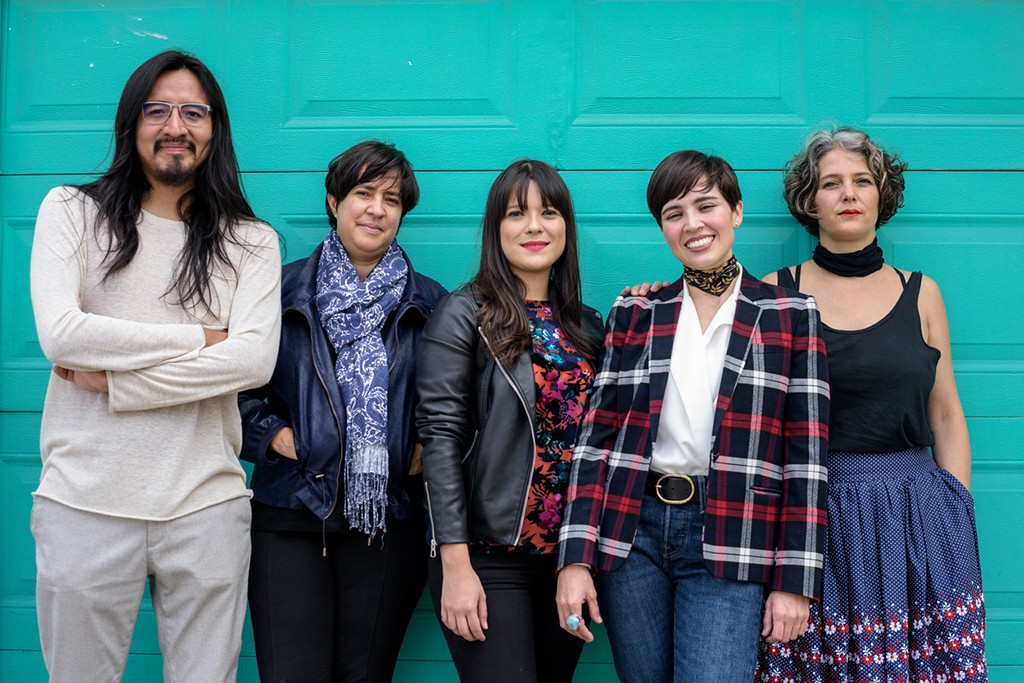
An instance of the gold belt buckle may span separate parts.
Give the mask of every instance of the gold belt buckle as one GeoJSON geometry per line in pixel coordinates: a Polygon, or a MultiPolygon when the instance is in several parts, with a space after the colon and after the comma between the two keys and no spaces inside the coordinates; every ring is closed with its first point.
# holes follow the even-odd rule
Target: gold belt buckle
{"type": "Polygon", "coordinates": [[[669,474],[665,474],[658,479],[655,487],[656,495],[661,502],[671,505],[680,505],[685,504],[691,501],[695,493],[696,489],[693,479],[689,475],[669,474]],[[661,490],[662,485],[665,479],[684,479],[690,486],[690,494],[683,499],[679,500],[668,499],[663,496],[661,490]]]}

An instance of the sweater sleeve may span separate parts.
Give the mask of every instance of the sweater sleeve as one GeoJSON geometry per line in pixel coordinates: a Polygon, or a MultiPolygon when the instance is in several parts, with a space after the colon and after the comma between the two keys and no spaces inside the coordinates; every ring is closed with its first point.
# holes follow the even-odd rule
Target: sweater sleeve
{"type": "Polygon", "coordinates": [[[86,280],[88,241],[92,232],[82,198],[69,188],[60,187],[51,190],[42,203],[37,218],[30,265],[30,288],[38,340],[45,356],[52,363],[75,370],[98,371],[108,370],[123,371],[136,370],[171,361],[197,358],[205,343],[202,327],[197,324],[167,324],[138,322],[84,312],[80,303],[86,280]]]}
{"type": "Polygon", "coordinates": [[[280,294],[281,261],[276,233],[270,229],[262,229],[258,239],[250,240],[255,243],[244,250],[237,269],[237,281],[226,322],[228,338],[224,341],[202,349],[197,356],[178,358],[150,367],[127,371],[108,371],[109,401],[111,411],[145,410],[194,402],[261,386],[270,380],[278,351],[281,317],[280,294]]]}

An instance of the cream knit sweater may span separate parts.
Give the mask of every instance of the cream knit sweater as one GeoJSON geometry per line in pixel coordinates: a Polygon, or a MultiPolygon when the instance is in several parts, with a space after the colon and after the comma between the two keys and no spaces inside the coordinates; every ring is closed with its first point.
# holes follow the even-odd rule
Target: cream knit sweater
{"type": "Polygon", "coordinates": [[[251,247],[227,246],[236,273],[217,271],[213,277],[213,313],[180,306],[168,291],[177,257],[184,244],[184,224],[143,213],[138,224],[141,245],[128,267],[103,283],[105,241],[95,238],[95,202],[70,187],[53,188],[41,205],[35,230],[31,264],[31,295],[40,345],[48,361],[75,370],[106,370],[110,394],[91,393],[51,374],[43,411],[41,433],[42,475],[36,494],[90,512],[144,520],[169,520],[227,500],[250,495],[237,456],[242,442],[236,392],[267,383],[274,368],[280,332],[280,259],[277,234],[267,225],[256,222],[243,223],[239,235],[251,247]],[[229,339],[204,349],[203,326],[227,330],[229,339]]]}

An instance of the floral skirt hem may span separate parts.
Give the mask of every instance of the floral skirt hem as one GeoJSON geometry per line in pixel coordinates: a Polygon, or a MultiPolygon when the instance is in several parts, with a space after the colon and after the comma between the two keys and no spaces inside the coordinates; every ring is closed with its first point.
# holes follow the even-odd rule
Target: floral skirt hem
{"type": "Polygon", "coordinates": [[[950,473],[936,466],[927,448],[880,454],[829,453],[829,517],[822,601],[812,605],[809,632],[791,643],[769,645],[762,641],[756,680],[762,683],[943,683],[957,681],[976,683],[988,681],[984,648],[985,616],[973,502],[969,492],[950,473]]]}

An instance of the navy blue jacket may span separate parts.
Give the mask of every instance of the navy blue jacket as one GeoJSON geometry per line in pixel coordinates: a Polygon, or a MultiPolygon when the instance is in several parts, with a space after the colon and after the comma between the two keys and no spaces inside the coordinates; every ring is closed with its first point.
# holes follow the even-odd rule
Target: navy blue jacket
{"type": "MultiPolygon", "coordinates": [[[[316,275],[322,244],[306,259],[289,264],[282,271],[282,323],[280,349],[275,369],[269,385],[239,395],[243,432],[242,458],[256,464],[250,482],[257,502],[288,509],[308,509],[321,520],[330,516],[340,496],[344,445],[345,407],[335,375],[335,351],[319,320],[315,305],[316,275]],[[271,438],[285,425],[293,429],[298,462],[280,456],[269,449],[271,438]]],[[[401,302],[384,323],[383,334],[389,366],[388,417],[389,478],[388,489],[388,518],[409,519],[422,515],[422,476],[408,476],[416,441],[414,424],[416,344],[431,310],[447,291],[432,279],[414,272],[409,262],[408,281],[401,302]]]]}

